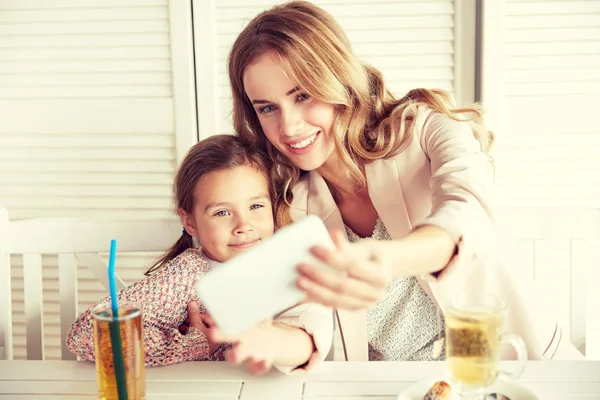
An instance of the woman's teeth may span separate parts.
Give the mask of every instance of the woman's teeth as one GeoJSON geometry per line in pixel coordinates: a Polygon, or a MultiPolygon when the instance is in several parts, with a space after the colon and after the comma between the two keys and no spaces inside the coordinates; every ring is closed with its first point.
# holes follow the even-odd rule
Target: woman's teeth
{"type": "Polygon", "coordinates": [[[290,144],[289,146],[294,149],[301,149],[307,146],[312,143],[315,139],[317,135],[318,134],[314,134],[314,135],[298,143],[294,144],[290,144]]]}

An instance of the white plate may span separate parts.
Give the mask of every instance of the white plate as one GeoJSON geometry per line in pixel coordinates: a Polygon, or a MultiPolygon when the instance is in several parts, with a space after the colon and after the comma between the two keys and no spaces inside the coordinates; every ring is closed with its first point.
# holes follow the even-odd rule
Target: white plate
{"type": "MultiPolygon", "coordinates": [[[[493,385],[488,388],[487,392],[492,394],[496,392],[507,396],[512,400],[541,400],[533,392],[517,382],[501,376],[496,381],[493,385]]],[[[396,400],[422,400],[427,392],[433,385],[437,381],[443,380],[449,383],[452,389],[452,394],[449,400],[459,400],[458,388],[450,382],[447,376],[439,376],[439,377],[420,381],[410,386],[400,393],[396,400]]]]}

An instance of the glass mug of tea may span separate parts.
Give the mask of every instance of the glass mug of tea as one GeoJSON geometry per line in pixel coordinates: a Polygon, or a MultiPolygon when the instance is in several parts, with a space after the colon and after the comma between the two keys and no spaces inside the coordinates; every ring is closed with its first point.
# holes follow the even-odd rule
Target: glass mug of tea
{"type": "Polygon", "coordinates": [[[489,295],[479,295],[464,293],[453,297],[445,315],[447,349],[446,360],[447,369],[452,377],[461,387],[461,399],[483,399],[484,389],[494,383],[499,374],[504,374],[514,379],[518,378],[523,372],[527,358],[527,349],[522,339],[514,333],[504,333],[504,329],[507,307],[506,303],[499,298],[489,295]],[[518,367],[512,372],[498,370],[499,349],[502,344],[510,344],[515,348],[518,362],[518,367]]]}
{"type": "Polygon", "coordinates": [[[120,301],[118,305],[118,317],[114,316],[110,304],[102,304],[92,310],[94,333],[94,340],[98,389],[98,398],[104,400],[119,400],[117,382],[112,347],[113,345],[110,332],[112,324],[119,329],[126,386],[127,400],[145,400],[145,365],[143,334],[142,311],[135,303],[120,301]]]}

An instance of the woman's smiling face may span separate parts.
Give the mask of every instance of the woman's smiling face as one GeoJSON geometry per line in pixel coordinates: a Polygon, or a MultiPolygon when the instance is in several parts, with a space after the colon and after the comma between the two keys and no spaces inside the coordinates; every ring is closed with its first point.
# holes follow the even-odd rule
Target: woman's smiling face
{"type": "Polygon", "coordinates": [[[334,106],[313,98],[308,94],[295,82],[288,77],[277,58],[268,53],[260,57],[244,71],[243,81],[246,94],[253,105],[264,133],[273,146],[287,157],[299,168],[303,170],[314,170],[322,166],[333,154],[335,147],[333,128],[335,113],[334,106]]]}

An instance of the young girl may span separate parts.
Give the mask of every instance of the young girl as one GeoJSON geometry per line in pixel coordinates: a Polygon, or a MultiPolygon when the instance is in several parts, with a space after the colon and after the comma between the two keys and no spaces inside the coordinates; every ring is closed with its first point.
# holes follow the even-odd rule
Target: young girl
{"type": "MultiPolygon", "coordinates": [[[[244,144],[237,136],[217,135],[201,141],[190,149],[182,163],[175,178],[174,191],[178,214],[184,227],[181,237],[161,259],[145,273],[148,277],[118,292],[118,299],[132,301],[143,307],[143,325],[146,365],[155,366],[191,361],[228,359],[235,363],[246,361],[251,372],[258,373],[265,372],[273,365],[285,372],[309,369],[325,358],[331,342],[332,328],[332,310],[316,304],[302,304],[282,314],[271,323],[263,323],[247,331],[238,338],[222,338],[207,316],[200,315],[205,311],[201,299],[196,298],[195,287],[199,276],[272,235],[275,227],[271,200],[273,191],[268,179],[269,161],[262,153],[244,144]],[[200,248],[194,248],[194,238],[199,244],[200,248]],[[226,339],[234,344],[222,344],[226,339]],[[189,327],[180,331],[180,326],[189,327]]],[[[68,333],[67,342],[69,350],[86,360],[94,360],[92,306],[77,319],[68,333]]]]}
{"type": "Polygon", "coordinates": [[[239,135],[270,155],[273,163],[271,176],[277,186],[286,189],[275,200],[279,219],[294,219],[310,213],[320,216],[331,231],[337,232],[338,249],[313,248],[315,256],[333,268],[347,272],[339,275],[316,265],[300,265],[298,285],[312,301],[336,307],[339,325],[343,334],[347,360],[438,360],[444,331],[443,311],[455,291],[480,287],[484,281],[492,283],[488,290],[509,303],[507,329],[518,332],[527,344],[530,358],[571,357],[569,340],[560,340],[560,329],[552,318],[542,319],[543,309],[531,314],[536,320],[527,320],[526,305],[502,269],[491,263],[473,262],[484,259],[492,237],[490,188],[493,180],[493,167],[487,154],[494,137],[484,126],[479,106],[456,108],[448,94],[439,90],[415,89],[398,99],[387,89],[381,72],[356,58],[346,35],[332,16],[310,2],[292,1],[260,13],[240,32],[229,54],[228,67],[233,99],[234,128],[239,135]]]}

